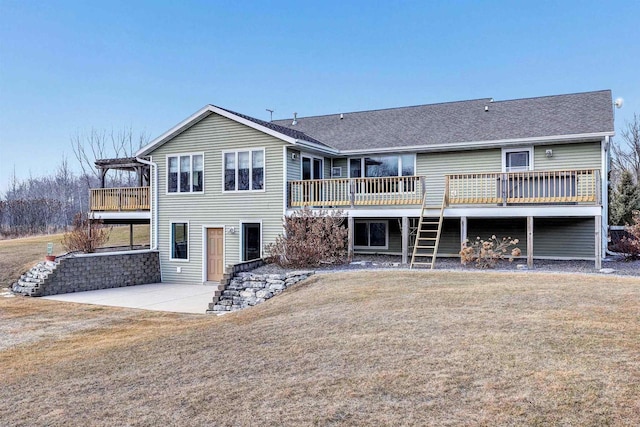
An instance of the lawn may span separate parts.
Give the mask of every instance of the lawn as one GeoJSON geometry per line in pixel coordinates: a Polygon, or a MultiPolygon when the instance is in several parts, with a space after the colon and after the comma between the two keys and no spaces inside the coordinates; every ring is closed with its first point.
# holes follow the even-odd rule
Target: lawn
{"type": "MultiPolygon", "coordinates": [[[[47,243],[54,243],[54,255],[60,255],[66,252],[61,243],[63,233],[12,239],[0,240],[0,287],[8,286],[14,281],[24,272],[40,261],[44,260],[47,250],[47,243]]],[[[113,227],[105,246],[120,246],[129,244],[129,226],[123,227],[113,227]]],[[[134,228],[134,244],[149,244],[149,225],[136,225],[134,228]]]]}
{"type": "Polygon", "coordinates": [[[21,297],[0,299],[0,333],[11,342],[0,347],[0,425],[197,425],[570,425],[589,426],[640,425],[640,282],[639,278],[572,274],[384,271],[316,275],[279,296],[253,308],[219,317],[160,313],[70,304],[21,297]]]}

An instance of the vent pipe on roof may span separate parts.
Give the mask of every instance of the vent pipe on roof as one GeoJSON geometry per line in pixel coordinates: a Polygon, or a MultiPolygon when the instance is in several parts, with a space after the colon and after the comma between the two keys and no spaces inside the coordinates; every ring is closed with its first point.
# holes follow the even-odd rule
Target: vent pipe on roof
{"type": "Polygon", "coordinates": [[[341,120],[344,119],[344,114],[342,113],[341,112],[340,117],[341,120]]]}
{"type": "Polygon", "coordinates": [[[489,109],[488,105],[485,105],[484,110],[486,112],[490,111],[489,110],[489,109]]]}
{"type": "Polygon", "coordinates": [[[294,112],[293,114],[293,118],[292,125],[296,125],[297,123],[297,112],[294,112]]]}

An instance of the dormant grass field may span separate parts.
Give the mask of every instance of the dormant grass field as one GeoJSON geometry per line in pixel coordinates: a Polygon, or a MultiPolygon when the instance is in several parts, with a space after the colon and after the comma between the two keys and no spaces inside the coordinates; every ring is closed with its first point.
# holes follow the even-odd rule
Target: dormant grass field
{"type": "Polygon", "coordinates": [[[0,331],[6,344],[0,347],[0,425],[156,426],[161,425],[296,425],[518,425],[631,426],[640,424],[640,282],[639,278],[576,274],[380,271],[316,275],[257,307],[223,316],[183,315],[69,304],[21,297],[0,299],[0,331]]]}
{"type": "MultiPolygon", "coordinates": [[[[63,233],[12,239],[0,240],[0,287],[8,286],[22,274],[38,262],[43,261],[47,252],[47,243],[54,243],[54,255],[59,255],[66,252],[61,244],[63,233]]],[[[129,226],[123,227],[113,227],[105,246],[120,246],[129,244],[129,226]]],[[[134,244],[149,244],[149,225],[138,225],[134,227],[134,244]]]]}

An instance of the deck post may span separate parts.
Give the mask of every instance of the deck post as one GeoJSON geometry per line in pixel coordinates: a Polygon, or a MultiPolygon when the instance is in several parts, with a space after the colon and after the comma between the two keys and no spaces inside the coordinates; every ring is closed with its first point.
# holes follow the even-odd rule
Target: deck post
{"type": "Polygon", "coordinates": [[[133,241],[134,243],[133,234],[134,232],[133,223],[130,223],[129,226],[129,237],[130,249],[133,250],[133,241]]]}
{"type": "Polygon", "coordinates": [[[347,220],[348,226],[348,258],[350,262],[353,259],[354,245],[354,218],[350,215],[349,215],[347,220]]]}
{"type": "Polygon", "coordinates": [[[527,219],[527,264],[528,268],[533,268],[533,239],[534,219],[532,216],[528,216],[527,219]]]}
{"type": "Polygon", "coordinates": [[[460,249],[462,250],[466,245],[466,244],[468,237],[468,224],[467,217],[463,215],[460,219],[460,249]]]}
{"type": "Polygon", "coordinates": [[[407,264],[408,262],[409,235],[409,218],[403,215],[402,220],[402,264],[407,264]]]}
{"type": "Polygon", "coordinates": [[[602,228],[602,215],[596,215],[594,219],[595,219],[595,228],[594,232],[595,238],[595,269],[600,270],[602,267],[602,228]]]}

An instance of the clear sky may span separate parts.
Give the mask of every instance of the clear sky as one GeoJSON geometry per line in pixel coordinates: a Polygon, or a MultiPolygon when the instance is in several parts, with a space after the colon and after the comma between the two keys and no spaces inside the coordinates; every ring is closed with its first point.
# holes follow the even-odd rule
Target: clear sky
{"type": "Polygon", "coordinates": [[[616,130],[640,110],[640,1],[375,1],[159,1],[50,1],[0,0],[0,193],[6,190],[14,168],[19,179],[53,172],[64,154],[75,165],[69,137],[90,129],[120,129],[127,126],[154,138],[209,103],[268,120],[267,108],[275,110],[274,119],[291,117],[294,111],[304,116],[490,97],[498,100],[605,89],[626,100],[622,110],[616,110],[616,130]]]}

